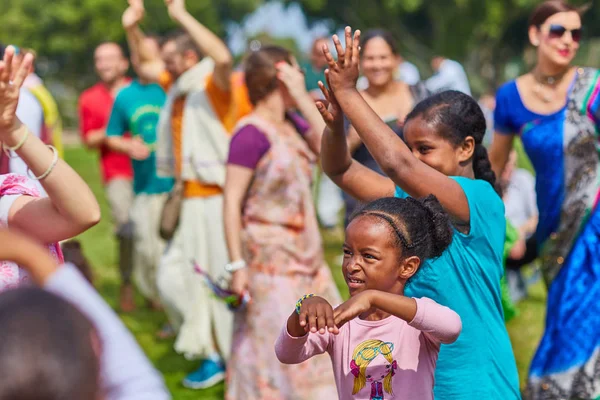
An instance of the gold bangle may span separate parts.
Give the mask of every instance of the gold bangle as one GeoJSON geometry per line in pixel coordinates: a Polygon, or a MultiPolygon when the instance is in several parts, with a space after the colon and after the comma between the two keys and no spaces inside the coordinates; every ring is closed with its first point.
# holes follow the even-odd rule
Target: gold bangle
{"type": "Polygon", "coordinates": [[[41,181],[45,178],[50,174],[57,164],[59,159],[57,150],[54,146],[48,145],[48,146],[53,152],[53,159],[51,164],[47,170],[41,175],[38,177],[32,176],[31,170],[28,167],[27,173],[29,177],[33,180],[41,181]]]}
{"type": "Polygon", "coordinates": [[[3,149],[8,158],[17,158],[15,157],[17,156],[13,157],[10,152],[15,152],[22,148],[26,141],[29,136],[29,129],[27,128],[23,125],[25,128],[25,133],[17,145],[13,147],[10,147],[3,143],[3,149]]]}

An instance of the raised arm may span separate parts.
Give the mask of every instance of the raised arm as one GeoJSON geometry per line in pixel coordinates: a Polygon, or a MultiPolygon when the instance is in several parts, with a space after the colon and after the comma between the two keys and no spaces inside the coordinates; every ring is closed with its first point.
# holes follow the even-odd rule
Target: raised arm
{"type": "Polygon", "coordinates": [[[388,178],[382,176],[359,163],[352,158],[348,148],[348,144],[344,131],[343,115],[336,98],[331,91],[326,89],[321,81],[319,85],[325,97],[325,101],[317,100],[317,107],[326,125],[322,136],[321,159],[323,171],[345,192],[362,202],[372,201],[379,198],[393,196],[395,191],[394,183],[388,178]]]}
{"type": "Polygon", "coordinates": [[[193,17],[187,10],[185,6],[185,0],[165,0],[170,15],[177,23],[181,25],[184,29],[192,38],[198,47],[202,54],[212,59],[215,64],[213,79],[216,85],[223,91],[229,91],[231,83],[230,78],[233,67],[233,58],[225,43],[221,39],[193,17]]]}
{"type": "Polygon", "coordinates": [[[278,71],[278,78],[286,87],[290,95],[294,100],[299,111],[308,122],[311,128],[304,136],[304,137],[310,148],[315,154],[320,155],[321,149],[322,133],[326,125],[315,104],[315,101],[306,89],[304,76],[300,70],[299,65],[290,65],[286,62],[282,62],[277,65],[278,71]]]}
{"type": "Polygon", "coordinates": [[[15,49],[10,47],[5,51],[4,60],[0,64],[0,142],[16,151],[17,155],[24,161],[35,176],[48,175],[39,180],[49,198],[35,198],[27,196],[19,196],[11,206],[8,217],[9,227],[18,229],[45,244],[57,242],[76,236],[97,223],[100,218],[100,208],[92,192],[83,180],[67,163],[62,160],[39,139],[34,137],[24,125],[16,118],[15,112],[19,97],[19,91],[31,65],[34,56],[27,54],[20,66],[12,66],[15,49]]]}
{"type": "Polygon", "coordinates": [[[490,162],[493,170],[497,177],[501,176],[504,169],[508,161],[510,153],[513,147],[514,135],[509,135],[503,134],[496,132],[493,139],[489,154],[490,162]]]}
{"type": "Polygon", "coordinates": [[[126,33],[128,44],[130,50],[132,65],[137,75],[144,80],[152,82],[158,82],[161,74],[165,71],[165,65],[159,54],[158,54],[149,47],[145,36],[139,25],[144,16],[145,12],[143,0],[128,0],[129,6],[125,11],[122,17],[122,23],[126,33]]]}
{"type": "Polygon", "coordinates": [[[381,119],[367,103],[355,87],[359,74],[359,43],[360,31],[356,31],[353,39],[351,30],[348,26],[345,31],[346,39],[346,49],[343,48],[338,37],[334,35],[334,43],[338,53],[338,62],[334,60],[328,49],[323,48],[329,64],[329,80],[334,93],[339,102],[341,108],[356,130],[365,145],[385,174],[398,186],[411,196],[415,198],[425,197],[430,194],[434,194],[448,213],[465,222],[469,221],[469,206],[463,190],[457,182],[440,172],[430,167],[416,158],[402,140],[381,119]]]}

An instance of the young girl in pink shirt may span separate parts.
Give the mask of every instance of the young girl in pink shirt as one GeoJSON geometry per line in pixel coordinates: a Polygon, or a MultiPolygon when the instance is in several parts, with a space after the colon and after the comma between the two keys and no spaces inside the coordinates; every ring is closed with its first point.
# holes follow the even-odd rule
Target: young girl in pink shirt
{"type": "Polygon", "coordinates": [[[318,354],[329,353],[332,360],[339,398],[379,400],[399,398],[424,400],[433,399],[434,373],[440,345],[453,343],[457,339],[462,327],[460,317],[453,311],[427,298],[409,298],[404,296],[404,289],[410,278],[416,274],[424,260],[440,256],[452,241],[452,231],[448,217],[435,197],[431,195],[424,199],[383,198],[367,204],[352,217],[348,226],[344,246],[343,273],[352,298],[334,309],[325,299],[309,294],[300,299],[277,340],[275,348],[278,359],[284,364],[298,364],[318,354]]]}

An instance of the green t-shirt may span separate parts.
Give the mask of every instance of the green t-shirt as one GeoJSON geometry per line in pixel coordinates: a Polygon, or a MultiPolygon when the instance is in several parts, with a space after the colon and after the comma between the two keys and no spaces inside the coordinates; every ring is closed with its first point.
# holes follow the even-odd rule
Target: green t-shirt
{"type": "Polygon", "coordinates": [[[319,81],[326,82],[325,73],[325,69],[321,70],[315,70],[310,63],[305,62],[305,63],[300,64],[305,73],[305,79],[307,91],[320,91],[318,84],[319,81]]]}
{"type": "Polygon", "coordinates": [[[161,87],[156,84],[143,85],[138,81],[133,81],[129,86],[120,91],[115,100],[107,129],[107,136],[122,136],[128,132],[134,137],[141,137],[152,153],[146,160],[138,161],[133,159],[132,163],[134,171],[134,190],[136,194],[157,194],[169,192],[174,184],[173,179],[158,177],[156,173],[156,163],[155,146],[157,139],[157,129],[160,112],[166,100],[166,95],[161,87]]]}
{"type": "MultiPolygon", "coordinates": [[[[504,275],[501,281],[501,298],[506,323],[507,322],[519,315],[519,311],[510,296],[510,293],[506,279],[506,275],[504,275]]],[[[503,255],[503,262],[506,266],[506,260],[511,250],[519,239],[519,232],[507,219],[506,224],[506,232],[503,255]]]]}

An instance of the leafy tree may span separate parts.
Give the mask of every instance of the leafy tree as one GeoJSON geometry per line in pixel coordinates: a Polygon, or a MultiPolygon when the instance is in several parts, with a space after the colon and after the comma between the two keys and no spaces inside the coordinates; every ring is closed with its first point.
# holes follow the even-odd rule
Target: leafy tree
{"type": "MultiPolygon", "coordinates": [[[[433,55],[441,55],[461,61],[474,79],[474,86],[481,91],[493,88],[505,80],[505,66],[512,61],[521,61],[527,44],[527,20],[530,12],[541,0],[370,0],[367,5],[363,0],[330,1],[324,0],[286,0],[287,3],[298,2],[302,5],[310,21],[329,19],[339,26],[346,24],[363,30],[376,27],[380,27],[390,30],[399,40],[403,52],[421,67],[426,66],[433,55]]],[[[600,27],[593,23],[600,15],[600,10],[596,9],[586,14],[586,31],[591,37],[600,35],[600,27]]],[[[584,1],[573,0],[572,4],[583,4],[584,1]]],[[[525,66],[520,62],[521,69],[525,66]]]]}
{"type": "MultiPolygon", "coordinates": [[[[92,68],[92,56],[95,46],[103,41],[116,41],[125,45],[125,35],[121,25],[121,16],[127,5],[126,0],[53,0],[49,1],[31,0],[1,0],[0,5],[0,42],[14,44],[35,49],[38,53],[41,59],[51,59],[61,79],[79,86],[87,84],[93,79],[92,68]]],[[[239,19],[256,8],[263,0],[188,0],[187,5],[191,13],[209,28],[224,36],[224,22],[233,19],[239,19]]],[[[163,0],[145,0],[147,14],[143,29],[158,34],[164,34],[176,28],[168,16],[163,0]]]]}

